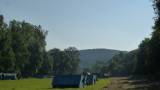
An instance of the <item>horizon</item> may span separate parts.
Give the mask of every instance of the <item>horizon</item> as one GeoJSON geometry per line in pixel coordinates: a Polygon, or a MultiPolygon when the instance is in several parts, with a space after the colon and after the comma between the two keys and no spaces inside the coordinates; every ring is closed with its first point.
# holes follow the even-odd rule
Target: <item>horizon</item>
{"type": "MultiPolygon", "coordinates": [[[[123,51],[123,52],[130,52],[130,51],[126,51],[126,50],[116,50],[116,49],[108,49],[108,48],[86,48],[86,49],[78,49],[79,51],[82,51],[82,50],[113,50],[113,51],[123,51]]],[[[52,49],[46,51],[50,51],[50,50],[54,49],[53,47],[52,49]]],[[[64,49],[60,49],[61,50],[63,51],[64,49]]],[[[133,49],[136,50],[136,49],[133,49]]],[[[67,49],[65,48],[65,49],[67,49]]],[[[55,47],[56,48],[56,47],[55,47]]],[[[58,48],[59,49],[59,48],[58,48]]],[[[131,51],[132,51],[132,50],[131,51]]]]}
{"type": "Polygon", "coordinates": [[[58,48],[62,50],[68,47],[73,46],[79,49],[79,50],[99,48],[111,49],[125,51],[130,51],[138,48],[138,46],[143,39],[150,36],[152,31],[154,13],[152,7],[152,2],[148,0],[144,1],[135,0],[133,1],[126,0],[122,1],[111,0],[107,1],[103,0],[99,1],[100,0],[83,0],[79,1],[71,0],[66,1],[60,0],[55,0],[51,1],[49,0],[43,1],[33,0],[35,1],[29,0],[25,1],[19,0],[2,0],[0,4],[0,14],[4,15],[5,21],[8,22],[14,19],[20,21],[24,20],[27,22],[37,25],[41,25],[43,29],[47,30],[49,31],[46,40],[47,46],[46,44],[46,49],[49,50],[53,48],[58,48]]]}

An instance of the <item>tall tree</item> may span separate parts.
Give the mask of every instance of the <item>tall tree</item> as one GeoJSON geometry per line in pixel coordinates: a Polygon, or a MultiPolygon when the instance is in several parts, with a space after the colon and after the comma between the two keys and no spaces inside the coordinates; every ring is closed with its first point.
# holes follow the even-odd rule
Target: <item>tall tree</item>
{"type": "Polygon", "coordinates": [[[79,66],[79,54],[78,50],[74,47],[70,47],[68,48],[63,51],[60,50],[56,48],[51,50],[48,52],[51,56],[53,61],[53,73],[56,74],[74,74],[76,73],[79,66]]]}
{"type": "Polygon", "coordinates": [[[146,39],[142,41],[142,42],[139,46],[138,52],[137,55],[136,67],[135,72],[136,73],[140,75],[144,75],[148,74],[148,71],[150,67],[149,66],[151,62],[150,61],[150,47],[149,49],[150,45],[150,40],[151,39],[147,38],[146,39]]]}
{"type": "Polygon", "coordinates": [[[28,62],[29,64],[29,53],[27,47],[26,39],[22,24],[22,23],[14,20],[10,22],[10,26],[8,27],[10,27],[10,31],[12,39],[12,48],[15,54],[16,61],[14,62],[16,63],[15,70],[16,72],[21,74],[23,72],[25,72],[25,66],[28,62]]]}
{"type": "Polygon", "coordinates": [[[49,53],[52,57],[53,61],[53,73],[56,74],[66,74],[70,71],[67,71],[70,69],[69,66],[70,68],[69,63],[69,58],[70,60],[69,56],[65,55],[67,54],[65,53],[64,52],[60,50],[55,48],[55,49],[50,50],[49,53]]]}
{"type": "Polygon", "coordinates": [[[5,24],[3,20],[3,16],[0,16],[0,72],[14,72],[15,60],[15,56],[13,51],[11,47],[11,40],[12,40],[10,36],[10,33],[8,31],[7,25],[5,24]]]}
{"type": "Polygon", "coordinates": [[[45,75],[43,74],[48,75],[46,74],[52,75],[53,73],[53,60],[51,56],[46,52],[44,55],[44,59],[40,68],[38,72],[38,74],[42,74],[45,75]]]}
{"type": "Polygon", "coordinates": [[[79,66],[80,59],[79,58],[79,52],[77,48],[73,47],[70,47],[64,50],[66,54],[70,57],[70,62],[69,60],[70,64],[70,73],[76,73],[79,66]]]}
{"type": "Polygon", "coordinates": [[[151,65],[150,68],[151,68],[150,72],[155,75],[158,76],[160,75],[159,69],[160,67],[160,0],[153,0],[153,4],[156,16],[155,17],[155,21],[153,29],[154,29],[153,34],[152,32],[151,42],[150,49],[151,47],[150,51],[151,49],[151,56],[150,54],[151,58],[150,57],[151,61],[151,65]]]}
{"type": "Polygon", "coordinates": [[[21,74],[25,77],[32,76],[33,76],[38,73],[42,73],[44,70],[41,69],[44,68],[48,68],[45,73],[50,72],[51,72],[51,65],[48,63],[50,62],[46,51],[45,48],[46,43],[45,40],[47,33],[47,31],[43,30],[41,26],[39,25],[40,26],[33,25],[24,21],[21,22],[19,21],[14,20],[10,21],[9,26],[6,23],[5,24],[3,19],[4,19],[2,15],[0,15],[0,72],[15,72],[21,74]]]}

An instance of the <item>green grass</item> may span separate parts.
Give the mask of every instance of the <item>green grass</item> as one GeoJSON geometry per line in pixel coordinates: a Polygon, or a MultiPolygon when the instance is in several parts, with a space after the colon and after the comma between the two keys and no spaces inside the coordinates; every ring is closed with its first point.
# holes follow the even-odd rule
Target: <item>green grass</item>
{"type": "Polygon", "coordinates": [[[85,88],[75,88],[59,89],[53,89],[51,85],[51,80],[53,79],[36,79],[32,78],[34,79],[30,79],[14,80],[3,80],[5,81],[0,80],[0,90],[100,90],[104,87],[108,85],[110,83],[110,79],[102,79],[97,81],[95,85],[86,86],[85,88]]]}

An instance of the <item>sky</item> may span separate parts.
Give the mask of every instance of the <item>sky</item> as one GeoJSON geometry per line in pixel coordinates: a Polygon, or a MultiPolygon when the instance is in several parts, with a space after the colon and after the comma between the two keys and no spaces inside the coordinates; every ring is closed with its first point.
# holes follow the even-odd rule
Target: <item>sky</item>
{"type": "Polygon", "coordinates": [[[42,26],[42,28],[48,31],[48,34],[46,40],[47,45],[46,46],[47,50],[54,48],[58,48],[63,49],[68,47],[73,46],[79,49],[105,48],[110,49],[123,50],[128,51],[136,49],[142,40],[147,37],[151,37],[152,27],[154,23],[153,17],[155,16],[153,11],[152,4],[151,0],[0,0],[0,14],[3,14],[6,22],[8,22],[14,19],[21,21],[24,20],[33,24],[42,26]]]}

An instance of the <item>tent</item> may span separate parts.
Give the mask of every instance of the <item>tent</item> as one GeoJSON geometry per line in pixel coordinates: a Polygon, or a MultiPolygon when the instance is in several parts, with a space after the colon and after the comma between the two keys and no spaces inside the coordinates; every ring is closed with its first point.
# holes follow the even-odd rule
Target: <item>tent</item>
{"type": "Polygon", "coordinates": [[[86,82],[86,77],[83,75],[55,75],[52,81],[52,87],[55,88],[81,88],[85,86],[86,82]]]}
{"type": "Polygon", "coordinates": [[[0,73],[0,80],[2,80],[2,73],[0,73]]]}
{"type": "Polygon", "coordinates": [[[87,75],[86,83],[87,85],[91,85],[96,83],[97,79],[96,75],[87,75]]]}
{"type": "Polygon", "coordinates": [[[16,80],[17,78],[17,74],[15,73],[0,73],[0,80],[16,80]]]}

